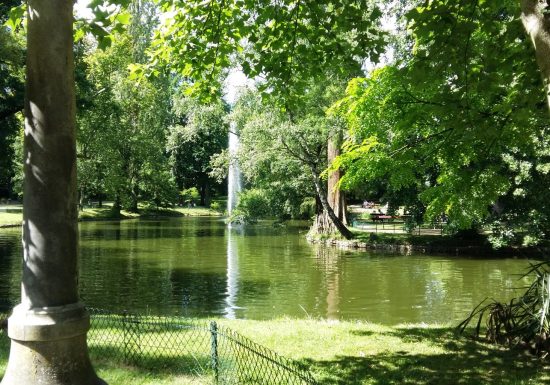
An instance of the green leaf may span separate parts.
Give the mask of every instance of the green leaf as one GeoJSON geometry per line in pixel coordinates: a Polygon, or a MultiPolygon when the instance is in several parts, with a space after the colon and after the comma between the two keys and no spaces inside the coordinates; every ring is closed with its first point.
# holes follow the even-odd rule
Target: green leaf
{"type": "Polygon", "coordinates": [[[8,19],[5,23],[5,27],[6,26],[13,32],[15,32],[20,25],[21,25],[23,17],[26,11],[26,7],[24,3],[22,5],[15,7],[11,8],[9,12],[8,19]]]}
{"type": "Polygon", "coordinates": [[[73,39],[75,43],[78,42],[85,36],[86,32],[83,28],[78,28],[80,29],[76,29],[73,39]]]}
{"type": "Polygon", "coordinates": [[[121,24],[126,25],[130,24],[131,18],[131,14],[127,12],[123,12],[125,13],[119,13],[115,18],[116,22],[120,23],[121,24]]]}

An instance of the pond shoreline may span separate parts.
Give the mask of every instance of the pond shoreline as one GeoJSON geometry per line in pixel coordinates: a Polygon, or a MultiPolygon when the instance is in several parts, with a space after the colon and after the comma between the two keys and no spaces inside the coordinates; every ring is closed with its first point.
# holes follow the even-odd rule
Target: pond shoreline
{"type": "Polygon", "coordinates": [[[371,243],[355,239],[347,240],[332,238],[323,239],[311,236],[307,236],[308,243],[319,244],[350,250],[373,251],[395,253],[406,255],[415,254],[441,254],[458,256],[491,257],[501,257],[508,258],[512,257],[527,258],[547,258],[550,253],[550,247],[508,247],[499,249],[495,249],[490,246],[466,244],[462,246],[451,244],[446,245],[442,244],[434,245],[416,244],[405,241],[403,243],[385,242],[379,240],[371,243]]]}
{"type": "MultiPolygon", "coordinates": [[[[198,207],[190,209],[171,209],[159,211],[148,211],[141,213],[127,215],[113,216],[105,215],[106,210],[102,210],[97,212],[84,212],[84,216],[78,218],[78,222],[109,221],[121,221],[133,219],[163,219],[185,217],[212,217],[221,216],[221,214],[207,208],[198,207]]],[[[22,226],[22,220],[14,222],[1,223],[2,213],[0,213],[0,229],[14,228],[22,226]]]]}

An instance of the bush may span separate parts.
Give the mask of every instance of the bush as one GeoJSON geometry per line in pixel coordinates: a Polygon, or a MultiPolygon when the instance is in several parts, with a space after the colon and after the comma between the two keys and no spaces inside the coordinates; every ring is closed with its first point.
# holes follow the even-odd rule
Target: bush
{"type": "Polygon", "coordinates": [[[316,202],[315,198],[309,197],[308,197],[304,199],[300,205],[300,208],[299,213],[301,218],[305,219],[309,219],[313,217],[315,215],[316,211],[316,202]]]}
{"type": "Polygon", "coordinates": [[[193,205],[199,200],[200,196],[198,189],[195,187],[190,187],[192,188],[185,189],[180,192],[180,195],[184,204],[193,205]]]}
{"type": "Polygon", "coordinates": [[[246,221],[255,220],[262,218],[269,217],[271,214],[271,208],[270,201],[265,191],[258,189],[250,189],[242,192],[239,196],[239,202],[237,206],[239,213],[241,213],[246,221]]]}

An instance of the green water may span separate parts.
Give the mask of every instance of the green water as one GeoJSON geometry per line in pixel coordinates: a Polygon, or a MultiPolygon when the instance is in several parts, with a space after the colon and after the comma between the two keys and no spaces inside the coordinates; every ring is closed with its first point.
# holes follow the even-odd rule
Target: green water
{"type": "MultiPolygon", "coordinates": [[[[404,256],[340,250],[308,244],[304,237],[306,228],[297,224],[277,229],[267,223],[239,229],[230,229],[218,218],[181,218],[155,221],[90,222],[80,223],[80,284],[82,296],[87,305],[107,309],[211,317],[215,316],[252,319],[270,319],[284,316],[338,319],[359,319],[386,324],[406,322],[447,322],[462,320],[473,307],[486,297],[506,300],[517,294],[529,281],[518,279],[528,266],[528,261],[520,259],[488,259],[422,255],[404,256]]],[[[21,243],[18,230],[1,230],[0,235],[0,298],[18,299],[21,258],[21,243]]]]}

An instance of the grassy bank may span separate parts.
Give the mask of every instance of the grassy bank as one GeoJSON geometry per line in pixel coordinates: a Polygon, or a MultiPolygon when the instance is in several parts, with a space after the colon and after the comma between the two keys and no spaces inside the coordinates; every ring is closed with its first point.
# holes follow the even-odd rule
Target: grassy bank
{"type": "MultiPolygon", "coordinates": [[[[165,209],[160,209],[145,207],[141,207],[138,213],[135,213],[122,210],[119,216],[114,215],[109,204],[101,208],[91,208],[87,207],[79,212],[79,220],[83,221],[100,220],[113,220],[134,219],[139,218],[146,219],[170,217],[197,216],[221,216],[220,212],[204,207],[198,207],[184,208],[180,207],[165,209]]],[[[22,219],[22,213],[12,213],[0,212],[0,227],[16,227],[21,225],[22,219]]]]}
{"type": "MultiPolygon", "coordinates": [[[[226,325],[281,354],[309,366],[320,384],[365,384],[380,385],[389,384],[442,385],[455,384],[468,385],[491,384],[499,385],[518,384],[550,384],[550,365],[523,352],[506,350],[496,346],[475,342],[465,338],[455,338],[452,327],[436,325],[401,325],[390,327],[360,322],[335,322],[327,321],[282,319],[272,321],[220,320],[221,324],[226,325]]],[[[161,361],[153,370],[130,366],[118,366],[93,353],[92,358],[99,374],[110,384],[169,385],[184,383],[200,383],[209,380],[173,372],[168,358],[164,365],[161,361]]],[[[3,342],[0,347],[0,376],[4,370],[7,357],[7,345],[3,342]]]]}

